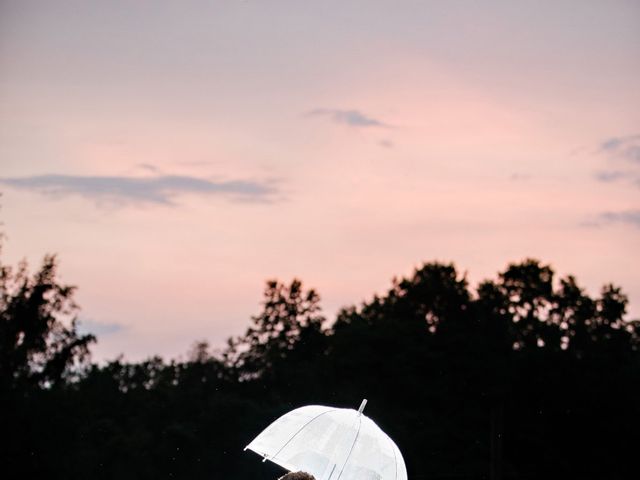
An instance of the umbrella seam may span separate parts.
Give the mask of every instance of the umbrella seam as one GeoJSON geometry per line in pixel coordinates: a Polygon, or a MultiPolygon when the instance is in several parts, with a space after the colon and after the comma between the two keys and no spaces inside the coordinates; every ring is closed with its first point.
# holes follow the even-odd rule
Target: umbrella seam
{"type": "Polygon", "coordinates": [[[336,480],[339,480],[350,457],[353,450],[358,439],[362,421],[360,417],[358,417],[359,419],[359,423],[357,432],[350,450],[345,460],[338,476],[336,480]]]}
{"type": "Polygon", "coordinates": [[[325,414],[333,411],[337,409],[331,409],[320,413],[314,417],[297,430],[296,433],[288,439],[280,449],[271,457],[272,459],[277,457],[281,452],[299,433],[311,423],[321,416],[325,414]]]}

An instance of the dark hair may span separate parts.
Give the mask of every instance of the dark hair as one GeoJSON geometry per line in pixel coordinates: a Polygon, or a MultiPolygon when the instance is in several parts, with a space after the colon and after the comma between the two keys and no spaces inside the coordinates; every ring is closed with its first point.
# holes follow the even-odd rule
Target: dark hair
{"type": "Polygon", "coordinates": [[[286,474],[278,479],[279,480],[315,480],[314,476],[308,473],[300,471],[296,472],[291,472],[286,474]]]}

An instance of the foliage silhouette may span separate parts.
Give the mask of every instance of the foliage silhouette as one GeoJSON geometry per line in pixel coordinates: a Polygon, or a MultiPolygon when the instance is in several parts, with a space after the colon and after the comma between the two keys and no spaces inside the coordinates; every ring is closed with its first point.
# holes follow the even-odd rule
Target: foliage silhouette
{"type": "Polygon", "coordinates": [[[318,294],[295,279],[289,284],[267,281],[262,311],[252,319],[247,332],[214,356],[205,341],[195,344],[186,361],[166,361],[158,357],[132,364],[120,358],[101,365],[85,363],[91,337],[78,335],[74,321],[61,328],[63,318],[73,319],[72,289],[57,283],[54,258],[48,258],[41,272],[31,279],[23,267],[14,274],[3,266],[2,297],[2,409],[3,432],[7,432],[12,446],[1,451],[3,478],[142,479],[275,478],[283,473],[241,449],[274,418],[301,404],[316,403],[355,407],[363,396],[370,399],[368,413],[396,440],[406,459],[410,478],[630,478],[635,471],[634,454],[640,438],[640,323],[626,319],[627,299],[619,288],[608,285],[593,299],[570,277],[556,279],[551,267],[531,259],[510,265],[494,279],[484,281],[474,290],[452,264],[426,263],[406,278],[395,279],[387,292],[359,305],[344,308],[331,325],[322,314],[318,294]],[[15,331],[25,325],[41,325],[18,343],[15,331]]]}
{"type": "Polygon", "coordinates": [[[16,270],[0,263],[0,391],[25,390],[41,387],[55,387],[77,374],[88,358],[89,346],[95,339],[92,335],[78,334],[76,316],[77,306],[73,300],[74,287],[58,284],[56,278],[56,260],[54,256],[47,256],[38,272],[30,277],[26,262],[21,262],[16,270]]]}

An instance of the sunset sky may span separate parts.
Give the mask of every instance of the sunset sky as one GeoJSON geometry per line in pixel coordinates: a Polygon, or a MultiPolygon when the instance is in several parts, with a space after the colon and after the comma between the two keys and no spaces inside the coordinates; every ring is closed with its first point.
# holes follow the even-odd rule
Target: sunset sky
{"type": "Polygon", "coordinates": [[[34,269],[45,253],[58,253],[63,281],[77,285],[83,328],[99,335],[94,358],[142,359],[154,353],[176,358],[201,338],[220,348],[227,336],[241,333],[259,307],[265,279],[300,279],[320,292],[327,315],[385,290],[394,275],[405,275],[425,260],[453,261],[474,285],[515,261],[532,256],[552,264],[560,274],[574,274],[591,295],[607,282],[621,285],[631,298],[630,316],[640,317],[640,4],[633,0],[518,1],[282,0],[96,1],[0,0],[0,220],[7,235],[2,260],[11,264],[27,257],[34,269]]]}

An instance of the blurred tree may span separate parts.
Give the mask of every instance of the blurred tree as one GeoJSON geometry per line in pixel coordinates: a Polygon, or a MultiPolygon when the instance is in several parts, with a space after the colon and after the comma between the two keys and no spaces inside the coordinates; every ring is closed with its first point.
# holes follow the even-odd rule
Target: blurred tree
{"type": "Polygon", "coordinates": [[[267,376],[274,374],[281,365],[288,361],[293,361],[294,357],[304,357],[304,350],[309,351],[317,341],[323,337],[322,327],[325,319],[321,312],[320,297],[313,289],[305,290],[300,280],[294,279],[289,285],[273,280],[268,282],[265,290],[262,312],[251,319],[251,324],[244,335],[231,340],[224,356],[232,367],[237,371],[243,380],[262,378],[265,381],[267,376]]]}
{"type": "MultiPolygon", "coordinates": [[[[27,361],[3,360],[3,365],[23,365],[9,377],[11,388],[29,389],[31,393],[6,406],[0,430],[12,432],[10,450],[0,450],[3,478],[138,479],[175,478],[275,478],[278,470],[241,451],[248,441],[277,416],[301,404],[316,403],[356,407],[365,395],[370,400],[367,411],[398,444],[406,459],[410,478],[633,478],[636,445],[640,442],[640,323],[626,319],[627,297],[617,288],[607,284],[597,296],[589,296],[572,276],[556,278],[552,268],[532,258],[510,265],[493,279],[481,282],[475,292],[453,264],[425,263],[406,278],[395,279],[389,290],[359,305],[342,309],[332,327],[326,329],[317,292],[305,289],[300,281],[267,283],[262,307],[243,336],[232,339],[222,353],[213,353],[206,342],[197,342],[184,361],[165,361],[157,356],[135,364],[120,358],[101,365],[92,365],[76,383],[72,374],[91,340],[78,335],[73,322],[72,290],[57,284],[53,258],[33,279],[26,272],[3,270],[3,322],[8,318],[49,318],[67,325],[69,337],[85,338],[84,350],[69,345],[75,356],[61,375],[44,374],[47,357],[32,347],[27,361]]],[[[24,345],[15,340],[3,355],[24,345]]],[[[3,323],[3,343],[12,331],[3,323]]]]}
{"type": "Polygon", "coordinates": [[[59,461],[55,456],[59,448],[70,447],[70,437],[76,430],[73,426],[73,415],[65,404],[70,398],[64,393],[71,384],[75,387],[89,365],[89,345],[96,340],[92,336],[78,333],[76,316],[78,308],[73,299],[74,287],[61,284],[57,276],[55,256],[47,256],[39,270],[33,275],[29,274],[26,262],[21,262],[16,269],[0,263],[0,428],[5,438],[0,463],[6,478],[30,478],[29,472],[38,477],[59,469],[59,461]],[[57,424],[56,417],[63,417],[61,424],[57,424]],[[41,457],[35,452],[48,452],[41,457]],[[58,442],[48,442],[53,436],[58,442]]]}
{"type": "Polygon", "coordinates": [[[639,385],[631,372],[640,373],[638,352],[639,322],[625,320],[627,298],[616,287],[606,286],[600,298],[590,298],[570,276],[556,280],[551,267],[531,258],[508,266],[495,280],[483,281],[472,296],[465,279],[450,265],[435,263],[423,265],[408,278],[395,280],[391,290],[357,307],[346,308],[340,313],[331,331],[327,359],[332,381],[325,386],[339,390],[338,402],[352,403],[365,392],[371,401],[369,410],[384,422],[408,456],[410,473],[427,476],[452,475],[472,479],[490,471],[493,478],[518,475],[568,475],[578,470],[585,476],[623,471],[621,463],[604,461],[604,452],[626,451],[640,436],[625,427],[625,436],[611,433],[612,424],[619,429],[637,415],[639,408],[625,399],[640,398],[639,385]],[[593,455],[585,459],[581,453],[588,451],[593,455]],[[612,402],[625,404],[615,408],[612,402]]]}
{"type": "Polygon", "coordinates": [[[92,335],[78,333],[76,315],[78,308],[73,299],[74,287],[61,284],[58,279],[55,256],[47,256],[38,272],[31,276],[24,261],[15,269],[0,263],[0,390],[25,390],[38,387],[52,388],[72,379],[87,363],[89,355],[89,345],[96,340],[92,335]]]}

